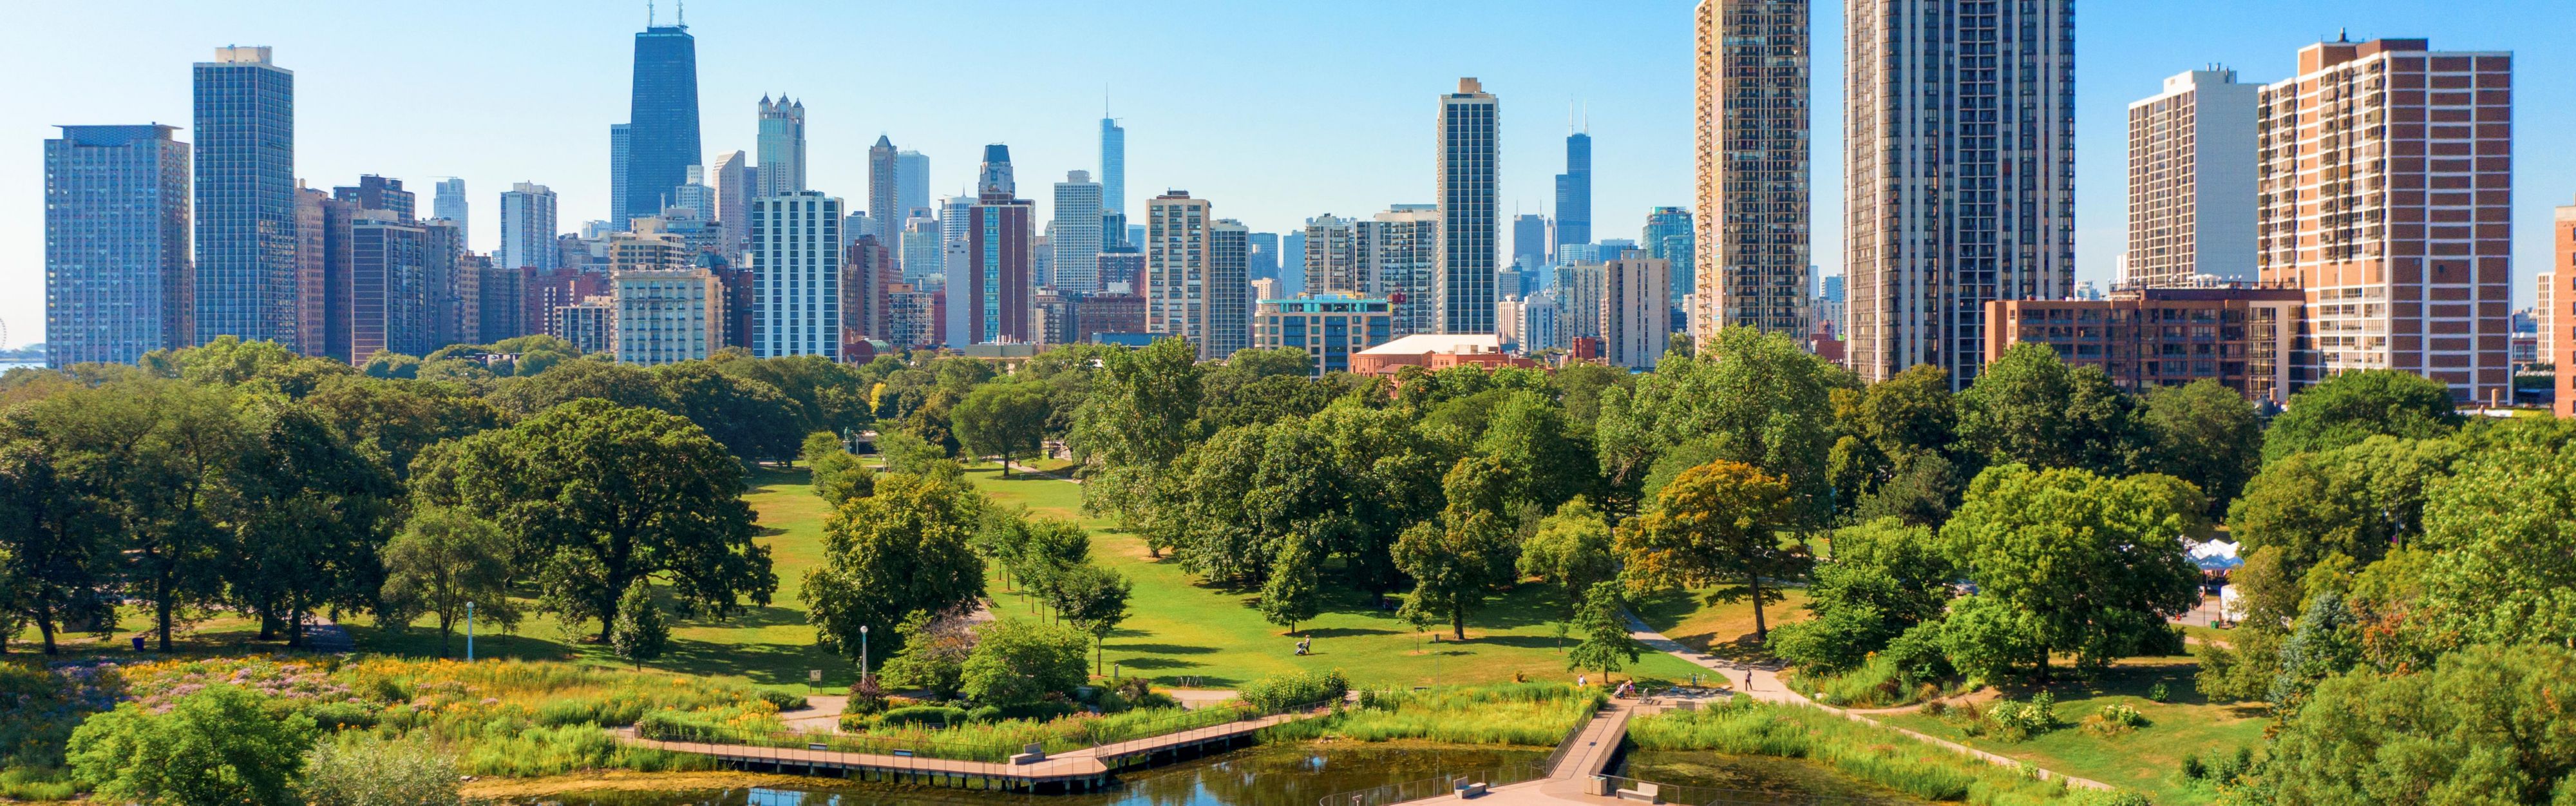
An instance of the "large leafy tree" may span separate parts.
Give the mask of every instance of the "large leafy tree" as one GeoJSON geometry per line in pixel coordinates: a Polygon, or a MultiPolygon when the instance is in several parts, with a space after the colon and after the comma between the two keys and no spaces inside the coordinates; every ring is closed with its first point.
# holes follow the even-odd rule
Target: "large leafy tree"
{"type": "Polygon", "coordinates": [[[2416,674],[2355,673],[2328,678],[2317,685],[2307,706],[2282,722],[2266,760],[2244,794],[2244,801],[2301,806],[2332,804],[2564,803],[2576,777],[2576,734],[2565,727],[2576,722],[2576,701],[2566,696],[2567,681],[2576,680],[2576,654],[2561,645],[2538,644],[2507,647],[2483,646],[2443,657],[2436,669],[2416,674]]]}
{"type": "Polygon", "coordinates": [[[1149,528],[1149,503],[1172,463],[1202,435],[1195,419],[1203,393],[1194,347],[1184,339],[1167,337],[1144,349],[1110,354],[1094,381],[1094,393],[1079,407],[1070,439],[1084,478],[1084,505],[1087,512],[1118,517],[1130,529],[1149,528]]]}
{"type": "Polygon", "coordinates": [[[1968,389],[1957,396],[1960,444],[1992,464],[2019,463],[2045,468],[2079,468],[2110,475],[2125,473],[2143,457],[2148,437],[2131,398],[2116,388],[2098,367],[2070,367],[2047,345],[2025,342],[2010,346],[1998,360],[1989,363],[1968,389]]]}
{"type": "Polygon", "coordinates": [[[2338,373],[2293,395],[2286,411],[2273,420],[2262,447],[2266,463],[2301,452],[2326,450],[2358,443],[2375,434],[2409,438],[2433,438],[2447,435],[2462,422],[2447,385],[2397,370],[2363,370],[2338,373]]]}
{"type": "Polygon", "coordinates": [[[154,713],[131,701],[85,720],[70,736],[67,755],[75,778],[93,788],[93,795],[124,803],[173,804],[297,804],[295,784],[317,735],[315,720],[301,713],[273,713],[260,695],[230,684],[218,683],[179,698],[167,712],[154,713]]]}
{"type": "Polygon", "coordinates": [[[1768,645],[1778,655],[1810,670],[1829,673],[1854,668],[1912,628],[1942,618],[1949,604],[1955,569],[1941,551],[1931,529],[1887,518],[1835,531],[1831,539],[1831,558],[1817,567],[1806,607],[1815,617],[1774,630],[1768,645]]]}
{"type": "Polygon", "coordinates": [[[1514,487],[1513,469],[1487,457],[1471,457],[1462,460],[1443,478],[1448,504],[1438,522],[1422,522],[1403,532],[1392,549],[1394,564],[1415,581],[1414,591],[1401,608],[1400,615],[1419,628],[1446,621],[1457,638],[1464,641],[1466,616],[1481,608],[1494,587],[1512,582],[1516,558],[1513,524],[1508,520],[1506,492],[1514,487]]]}
{"type": "Polygon", "coordinates": [[[2261,464],[2263,433],[2259,412],[2244,396],[2212,379],[2204,378],[2185,385],[2160,387],[2146,394],[2142,419],[2153,441],[2152,466],[2159,472],[2193,483],[2208,496],[2216,513],[2222,513],[2261,464]]]}
{"type": "Polygon", "coordinates": [[[2198,521],[2197,499],[2173,495],[2168,482],[2154,477],[2108,478],[2073,468],[2036,470],[2020,464],[1988,468],[1972,485],[1965,503],[1941,532],[1956,561],[1980,590],[1969,598],[1989,607],[1997,623],[2008,624],[2025,651],[2008,661],[2047,678],[2051,653],[2072,653],[2081,668],[2098,668],[2147,646],[2153,631],[2168,629],[2164,620],[2189,609],[2199,600],[2199,574],[2188,562],[2182,541],[2198,521]]]}
{"type": "Polygon", "coordinates": [[[1050,592],[1054,605],[1064,621],[1090,637],[1095,649],[1095,673],[1105,661],[1105,640],[1128,616],[1133,585],[1123,574],[1086,562],[1061,572],[1050,592]]]}
{"type": "Polygon", "coordinates": [[[1265,621],[1295,633],[1298,624],[1312,619],[1320,613],[1322,593],[1317,571],[1318,558],[1303,539],[1286,540],[1270,577],[1261,590],[1259,609],[1265,621]]]}
{"type": "Polygon", "coordinates": [[[897,629],[916,613],[937,614],[966,606],[984,594],[984,565],[970,543],[983,518],[984,500],[977,494],[950,479],[897,473],[881,476],[874,496],[846,501],[825,522],[824,564],[807,572],[802,594],[821,642],[854,659],[862,649],[861,626],[884,654],[892,654],[906,639],[897,629]]]}
{"type": "Polygon", "coordinates": [[[1781,524],[1801,528],[1822,524],[1825,512],[1830,451],[1837,437],[1830,392],[1837,383],[1835,370],[1784,335],[1761,333],[1750,328],[1727,328],[1688,362],[1669,362],[1638,382],[1633,398],[1618,412],[1648,422],[1658,451],[1687,444],[1706,445],[1708,459],[1723,459],[1751,466],[1783,482],[1788,492],[1781,524]]]}
{"type": "Polygon", "coordinates": [[[1618,570],[1618,560],[1614,553],[1613,531],[1605,517],[1584,498],[1577,497],[1557,508],[1522,545],[1517,567],[1522,575],[1539,577],[1562,587],[1569,612],[1577,611],[1594,584],[1614,578],[1618,570]]]}
{"type": "Polygon", "coordinates": [[[807,429],[799,407],[775,387],[763,381],[720,372],[706,361],[687,361],[653,367],[649,372],[673,412],[689,418],[743,462],[784,461],[794,456],[807,429]]]}
{"type": "Polygon", "coordinates": [[[1769,633],[1764,607],[1783,599],[1781,582],[1802,576],[1812,561],[1808,548],[1782,529],[1795,517],[1795,505],[1788,482],[1741,461],[1718,460],[1686,470],[1661,489],[1647,513],[1620,528],[1615,541],[1633,587],[1654,589],[1718,587],[1710,595],[1714,601],[1750,601],[1754,609],[1757,640],[1767,639],[1769,633]]]}
{"type": "Polygon", "coordinates": [[[302,646],[306,621],[315,613],[377,610],[386,572],[378,553],[398,521],[399,488],[391,471],[349,442],[309,407],[270,397],[253,397],[241,409],[238,466],[228,474],[216,507],[235,547],[228,553],[225,574],[234,603],[287,632],[289,646],[302,646]]]}
{"type": "Polygon", "coordinates": [[[93,498],[87,482],[61,465],[53,449],[40,436],[9,434],[19,423],[0,418],[0,607],[6,607],[5,624],[31,624],[37,628],[45,655],[58,653],[57,636],[67,622],[113,626],[108,594],[114,583],[119,547],[101,503],[93,498]]]}
{"type": "Polygon", "coordinates": [[[807,435],[801,445],[799,455],[809,468],[811,485],[815,494],[834,508],[846,500],[865,497],[873,493],[875,472],[862,464],[857,456],[850,454],[836,434],[826,431],[816,431],[807,435]]]}
{"type": "Polygon", "coordinates": [[[1046,431],[1046,421],[1053,407],[1045,388],[1034,382],[985,383],[966,395],[953,409],[952,418],[957,437],[972,455],[998,455],[1004,463],[1003,475],[1007,477],[1011,460],[1038,452],[1046,431]]]}
{"type": "Polygon", "coordinates": [[[1596,474],[1592,447],[1575,433],[1564,412],[1542,394],[1516,390],[1502,400],[1476,444],[1476,452],[1520,469],[1517,488],[1509,491],[1508,513],[1518,522],[1532,522],[1549,513],[1574,496],[1591,492],[1596,474]]]}
{"type": "Polygon", "coordinates": [[[495,523],[514,539],[516,560],[534,568],[543,606],[569,621],[597,620],[603,630],[615,622],[618,598],[637,578],[660,577],[682,613],[734,614],[747,602],[765,605],[777,586],[768,548],[752,542],[754,515],[743,501],[740,464],[692,421],[667,413],[585,398],[550,409],[508,428],[477,435],[433,455],[440,469],[413,481],[423,503],[456,506],[495,523]]]}
{"type": "Polygon", "coordinates": [[[382,593],[387,621],[404,625],[424,614],[435,617],[442,658],[449,652],[454,624],[466,616],[469,602],[479,617],[507,627],[518,622],[518,608],[508,593],[512,574],[507,559],[511,551],[506,537],[492,524],[455,510],[432,507],[415,512],[403,531],[395,536],[383,551],[386,579],[382,593]]]}
{"type": "Polygon", "coordinates": [[[648,408],[674,412],[679,411],[650,371],[633,365],[618,363],[602,355],[561,362],[540,373],[513,379],[503,385],[492,398],[503,407],[521,415],[532,415],[574,400],[595,398],[625,407],[648,408]]]}
{"type": "Polygon", "coordinates": [[[1442,465],[1428,440],[1411,427],[1402,411],[1371,408],[1346,399],[1304,421],[1305,432],[1318,436],[1341,485],[1340,511],[1328,520],[1340,527],[1316,533],[1321,553],[1340,556],[1350,584],[1373,594],[1385,595],[1399,584],[1399,574],[1392,561],[1391,546],[1408,526],[1437,516],[1442,504],[1442,465]]]}
{"type": "Polygon", "coordinates": [[[2495,445],[2463,462],[2460,472],[2434,485],[2421,546],[2430,554],[2421,573],[2423,621],[2440,633],[2468,642],[2576,644],[2576,440],[2555,445],[2530,442],[2495,445]]]}
{"type": "Polygon", "coordinates": [[[1070,627],[1019,619],[1001,619],[975,628],[977,642],[961,667],[962,692],[979,704],[1007,707],[1037,703],[1049,695],[1068,694],[1087,679],[1080,662],[1087,639],[1070,627]]]}

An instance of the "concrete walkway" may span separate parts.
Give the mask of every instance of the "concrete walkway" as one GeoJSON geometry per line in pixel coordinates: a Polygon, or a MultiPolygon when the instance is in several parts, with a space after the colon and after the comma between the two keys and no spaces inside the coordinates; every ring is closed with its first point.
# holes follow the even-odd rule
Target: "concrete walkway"
{"type": "MultiPolygon", "coordinates": [[[[1626,614],[1633,638],[1653,649],[1667,653],[1699,666],[1720,672],[1724,680],[1745,685],[1738,692],[1760,701],[1804,705],[1897,733],[2001,766],[2019,768],[2023,761],[1907,729],[1886,725],[1864,713],[1822,705],[1792,690],[1779,680],[1776,665],[1745,664],[1719,659],[1706,653],[1693,650],[1651,629],[1632,614],[1626,614]]],[[[2116,787],[2096,781],[2039,768],[2038,775],[2042,780],[2062,780],[2071,786],[2108,790],[2116,787]]],[[[1878,714],[1912,709],[1876,709],[1878,714]]]]}

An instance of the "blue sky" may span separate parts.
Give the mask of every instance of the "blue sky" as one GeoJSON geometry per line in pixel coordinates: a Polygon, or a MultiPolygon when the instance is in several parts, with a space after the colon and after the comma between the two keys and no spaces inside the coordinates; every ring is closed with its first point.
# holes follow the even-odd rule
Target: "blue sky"
{"type": "MultiPolygon", "coordinates": [[[[1548,212],[1571,105],[1586,106],[1595,143],[1595,237],[1634,237],[1651,206],[1690,204],[1692,77],[1690,0],[1177,2],[699,0],[687,12],[699,49],[703,134],[708,151],[751,150],[757,98],[784,92],[807,104],[811,185],[852,200],[864,198],[864,148],[881,133],[932,157],[934,194],[965,187],[983,143],[1010,144],[1024,195],[1044,201],[1066,169],[1096,169],[1096,130],[1104,99],[1129,130],[1129,196],[1185,188],[1260,231],[1282,231],[1316,214],[1367,215],[1391,203],[1431,201],[1435,97],[1473,75],[1502,101],[1504,207],[1548,212]]],[[[0,73],[20,78],[0,91],[0,142],[13,143],[0,163],[0,313],[14,345],[42,338],[42,143],[56,124],[189,123],[188,68],[222,44],[269,45],[298,79],[298,173],[317,187],[349,183],[362,172],[400,177],[428,203],[433,177],[463,176],[472,192],[475,249],[497,245],[497,194],[514,181],[543,182],[562,194],[565,224],[606,216],[608,124],[625,120],[632,35],[645,22],[643,2],[291,3],[244,0],[221,3],[23,3],[9,12],[19,34],[0,54],[0,73]]],[[[2219,61],[2254,83],[2286,77],[2299,47],[2348,29],[2353,38],[2428,37],[2436,48],[2517,52],[2516,297],[2528,304],[2530,275],[2547,262],[2550,208],[2576,198],[2576,50],[2564,46],[2576,6],[2561,0],[2078,0],[2078,277],[2106,282],[2123,239],[2124,107],[2156,91],[2162,77],[2219,61]]],[[[1815,12],[1815,260],[1825,273],[1839,271],[1841,1],[1819,0],[1815,12]]]]}

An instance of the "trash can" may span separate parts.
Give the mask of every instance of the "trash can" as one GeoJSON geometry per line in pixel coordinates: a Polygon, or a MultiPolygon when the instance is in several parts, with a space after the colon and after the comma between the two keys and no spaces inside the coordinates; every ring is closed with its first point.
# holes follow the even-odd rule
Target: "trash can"
{"type": "Polygon", "coordinates": [[[146,650],[146,638],[141,635],[136,635],[131,638],[134,651],[138,652],[142,652],[146,650]]]}

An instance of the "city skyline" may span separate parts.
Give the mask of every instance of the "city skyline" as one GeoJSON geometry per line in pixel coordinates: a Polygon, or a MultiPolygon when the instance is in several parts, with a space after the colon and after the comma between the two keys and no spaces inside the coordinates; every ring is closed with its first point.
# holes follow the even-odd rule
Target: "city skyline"
{"type": "MultiPolygon", "coordinates": [[[[981,143],[1008,142],[1031,177],[1096,169],[1101,87],[1129,132],[1130,204],[1171,187],[1191,188],[1258,232],[1287,232],[1310,216],[1433,201],[1422,134],[1432,99],[1469,75],[1518,111],[1504,115],[1498,215],[1550,210],[1562,157],[1561,105],[1583,104],[1595,139],[1594,239],[1634,238],[1652,207],[1690,203],[1690,2],[1571,11],[1506,3],[1467,23],[1479,46],[1445,45],[1404,57],[1376,55],[1359,42],[1297,57],[1320,63],[1342,88],[1327,96],[1288,95],[1274,110],[1210,115],[1144,89],[1169,75],[1150,60],[1088,52],[1012,93],[976,98],[1000,82],[978,70],[893,92],[797,91],[813,112],[811,186],[840,198],[865,198],[865,146],[882,133],[937,160],[929,191],[939,197],[963,188],[981,143]],[[1496,56],[1494,46],[1565,38],[1581,47],[1608,38],[1630,43],[1602,59],[1519,59],[1496,56]],[[1346,104],[1327,124],[1282,125],[1310,101],[1346,104]],[[1563,26],[1571,18],[1591,20],[1605,31],[1563,26]],[[1237,148],[1265,160],[1216,159],[1237,148]]],[[[85,79],[25,88],[27,143],[52,135],[54,125],[178,125],[188,119],[186,66],[225,44],[275,47],[275,63],[297,75],[296,176],[319,188],[378,173],[426,190],[442,177],[461,177],[482,194],[468,228],[478,253],[498,247],[500,190],[525,180],[559,189],[564,231],[607,213],[607,152],[598,127],[626,120],[633,40],[645,20],[619,3],[567,9],[388,10],[362,15],[305,9],[211,14],[189,7],[112,18],[77,9],[35,9],[32,21],[131,41],[116,59],[46,44],[4,58],[62,65],[85,79]],[[424,62],[401,58],[467,37],[505,53],[524,28],[542,29],[553,55],[478,59],[467,79],[414,96],[380,97],[358,90],[424,62]],[[515,117],[454,111],[524,109],[544,109],[515,117]],[[521,91],[545,92],[547,103],[513,103],[521,91]]],[[[2123,243],[2122,144],[2126,104],[2152,94],[2162,77],[2217,61],[2262,84],[2289,76],[2294,49],[2349,27],[2354,37],[2425,37],[2458,49],[2518,52],[2517,136],[2545,135],[2568,114],[2569,83],[2538,78],[2567,74],[2568,56],[2532,50],[2508,3],[2437,13],[2396,3],[2279,3],[2227,11],[2231,30],[2204,32],[2190,21],[2222,13],[2216,3],[2129,9],[2087,1],[2077,27],[2077,279],[2106,285],[2123,243]]],[[[801,86],[802,69],[758,54],[847,30],[852,12],[827,6],[795,10],[813,29],[777,38],[740,10],[702,5],[689,20],[697,45],[703,158],[756,147],[749,110],[762,92],[801,86]]],[[[25,190],[0,203],[0,241],[23,270],[0,275],[0,312],[15,344],[43,340],[39,161],[21,158],[0,169],[0,179],[25,190]]],[[[2516,150],[2515,305],[2528,304],[2532,275],[2546,263],[2548,210],[2576,192],[2576,162],[2535,141],[2516,150]]],[[[1815,7],[1815,184],[1839,188],[1841,4],[1815,7]]],[[[1262,9],[1234,9],[1246,50],[1179,80],[1221,86],[1272,74],[1249,65],[1318,22],[1262,9]]],[[[1055,35],[1125,33],[1144,43],[1197,36],[1186,26],[1154,19],[1150,5],[1085,21],[1035,5],[1002,4],[1014,17],[1066,22],[1055,35]]],[[[925,42],[897,44],[927,59],[941,44],[977,33],[959,17],[925,9],[871,9],[881,23],[917,25],[925,42]]],[[[1817,193],[1813,252],[1822,273],[1839,272],[1841,212],[1817,193]]],[[[1429,29],[1425,12],[1368,8],[1392,33],[1429,29]]],[[[1064,45],[1011,33],[1001,47],[1058,56],[1064,45]]]]}

